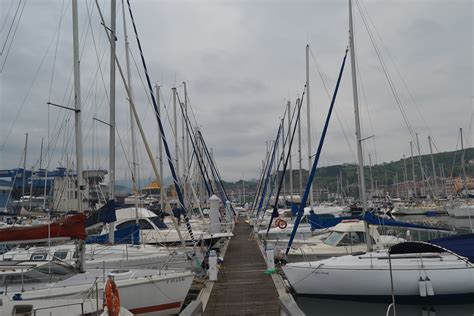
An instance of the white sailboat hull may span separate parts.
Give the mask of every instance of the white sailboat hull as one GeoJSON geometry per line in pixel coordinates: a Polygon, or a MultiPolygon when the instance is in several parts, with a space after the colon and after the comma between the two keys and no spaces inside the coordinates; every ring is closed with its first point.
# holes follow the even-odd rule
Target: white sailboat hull
{"type": "MultiPolygon", "coordinates": [[[[288,264],[283,268],[286,276],[297,294],[306,295],[350,297],[363,297],[370,298],[391,296],[391,281],[388,260],[375,256],[371,259],[367,256],[347,256],[319,261],[288,264]]],[[[474,299],[474,267],[470,264],[451,256],[444,256],[440,259],[425,258],[421,261],[417,258],[392,258],[392,265],[394,292],[396,296],[415,297],[419,298],[426,297],[469,295],[474,299]],[[434,289],[432,295],[426,293],[428,288],[434,289]],[[423,265],[423,269],[418,268],[423,265]]]]}
{"type": "MultiPolygon", "coordinates": [[[[191,285],[193,278],[193,274],[189,272],[175,273],[160,275],[158,271],[148,270],[131,270],[123,275],[119,273],[115,275],[114,279],[119,289],[120,301],[120,305],[136,315],[169,315],[178,313],[186,297],[191,285]]],[[[84,273],[76,275],[63,281],[52,284],[47,284],[42,288],[30,289],[26,289],[21,295],[23,302],[38,300],[48,300],[52,302],[56,300],[84,298],[89,294],[94,291],[93,285],[97,277],[100,280],[102,273],[100,270],[92,270],[84,273]]],[[[97,282],[98,298],[103,298],[104,281],[97,282]]],[[[11,290],[9,296],[20,292],[11,290]]]]}

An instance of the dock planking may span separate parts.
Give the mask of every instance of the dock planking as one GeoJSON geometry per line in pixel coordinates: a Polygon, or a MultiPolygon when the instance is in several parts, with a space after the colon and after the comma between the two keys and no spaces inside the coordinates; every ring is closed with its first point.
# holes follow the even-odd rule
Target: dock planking
{"type": "Polygon", "coordinates": [[[278,294],[271,276],[264,273],[266,270],[266,263],[259,248],[256,240],[249,240],[249,236],[251,231],[250,225],[244,222],[239,222],[235,227],[233,231],[234,235],[230,241],[225,255],[223,267],[219,271],[218,276],[218,280],[214,285],[204,313],[205,316],[218,315],[279,315],[279,299],[278,294]]]}

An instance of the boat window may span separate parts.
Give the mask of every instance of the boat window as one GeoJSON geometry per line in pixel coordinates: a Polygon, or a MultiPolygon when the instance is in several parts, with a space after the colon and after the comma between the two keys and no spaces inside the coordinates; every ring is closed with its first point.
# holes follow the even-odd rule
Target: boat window
{"type": "Polygon", "coordinates": [[[324,243],[331,246],[336,246],[341,238],[344,234],[345,233],[334,231],[325,239],[324,243]]]}
{"type": "Polygon", "coordinates": [[[155,216],[153,217],[147,218],[154,223],[154,225],[160,229],[168,229],[167,225],[157,216],[155,216]]]}
{"type": "Polygon", "coordinates": [[[139,225],[140,229],[154,229],[154,228],[151,223],[144,219],[140,219],[139,221],[139,225]]]}
{"type": "Polygon", "coordinates": [[[54,253],[54,258],[56,258],[62,260],[66,259],[67,257],[68,251],[66,250],[59,250],[54,253]]]}
{"type": "Polygon", "coordinates": [[[124,222],[116,226],[116,229],[119,230],[123,229],[128,228],[135,225],[135,220],[130,220],[125,222],[124,222]]]}
{"type": "Polygon", "coordinates": [[[30,258],[31,261],[45,261],[47,257],[47,252],[36,252],[32,254],[30,258]]]}
{"type": "Polygon", "coordinates": [[[347,232],[340,242],[341,245],[346,245],[359,244],[365,242],[364,233],[362,232],[347,232]]]}

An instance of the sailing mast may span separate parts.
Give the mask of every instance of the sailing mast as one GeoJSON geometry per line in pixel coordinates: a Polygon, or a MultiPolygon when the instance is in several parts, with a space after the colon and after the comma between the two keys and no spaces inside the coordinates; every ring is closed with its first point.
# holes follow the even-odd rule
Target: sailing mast
{"type": "MultiPolygon", "coordinates": [[[[292,162],[291,151],[291,147],[289,147],[290,154],[289,159],[289,171],[290,191],[290,203],[293,203],[293,177],[292,162]]],[[[289,114],[288,115],[288,132],[290,131],[291,127],[291,119],[289,114]]],[[[287,112],[290,113],[291,109],[291,106],[290,101],[288,101],[287,106],[287,112]]]]}
{"type": "Polygon", "coordinates": [[[25,197],[24,199],[25,194],[26,178],[26,159],[27,155],[28,139],[28,133],[26,133],[25,136],[25,144],[23,156],[23,166],[22,185],[22,192],[21,203],[21,207],[24,208],[24,203],[25,197]]]}
{"type": "Polygon", "coordinates": [[[429,147],[430,151],[431,160],[432,164],[433,176],[433,187],[434,185],[433,193],[437,190],[437,186],[436,171],[434,160],[434,158],[432,148],[432,143],[431,136],[428,136],[429,147]]]}
{"type": "Polygon", "coordinates": [[[410,141],[410,151],[411,155],[412,169],[412,174],[413,190],[413,197],[416,198],[417,193],[416,182],[415,171],[415,167],[413,151],[413,143],[414,142],[410,141]]]}
{"type": "MultiPolygon", "coordinates": [[[[73,38],[73,53],[74,87],[75,117],[75,131],[76,153],[77,177],[77,189],[78,213],[83,213],[82,194],[83,184],[82,161],[82,153],[83,147],[82,143],[81,108],[80,76],[79,44],[78,29],[78,13],[77,0],[72,0],[72,6],[73,38]]],[[[76,263],[76,267],[79,272],[84,272],[84,265],[85,245],[83,240],[79,239],[76,244],[78,256],[76,263]]]]}
{"type": "MultiPolygon", "coordinates": [[[[159,159],[159,172],[163,177],[163,147],[161,131],[162,130],[158,129],[159,137],[159,142],[158,147],[159,153],[158,161],[159,159]]],[[[165,196],[164,184],[160,182],[160,208],[162,212],[164,212],[165,204],[164,202],[165,196]]],[[[160,91],[160,87],[157,83],[155,86],[157,107],[158,111],[158,115],[161,115],[160,110],[161,112],[160,91]]]]}
{"type": "MultiPolygon", "coordinates": [[[[127,83],[130,90],[130,98],[128,102],[129,103],[130,119],[131,146],[132,148],[132,182],[134,193],[135,215],[136,224],[138,225],[138,183],[139,179],[138,172],[136,146],[135,129],[135,125],[132,108],[131,109],[130,103],[133,102],[133,93],[131,77],[130,62],[130,58],[129,56],[130,52],[128,36],[127,31],[125,14],[125,10],[122,10],[123,16],[124,39],[125,43],[125,53],[127,76],[127,83]]],[[[122,1],[122,7],[124,7],[123,0],[122,1]]]]}
{"type": "MultiPolygon", "coordinates": [[[[301,198],[303,194],[303,180],[302,163],[301,136],[301,120],[300,116],[297,120],[298,128],[298,151],[299,171],[299,196],[301,200],[301,198]]],[[[296,106],[299,106],[301,100],[297,97],[296,106]]]]}
{"type": "MultiPolygon", "coordinates": [[[[356,73],[355,47],[354,42],[354,36],[352,16],[352,2],[353,1],[349,0],[349,40],[351,61],[352,81],[354,105],[355,121],[357,144],[358,166],[359,190],[360,197],[362,201],[363,215],[367,210],[366,189],[365,185],[364,168],[363,161],[362,142],[362,138],[360,124],[360,120],[358,98],[358,93],[356,73]]],[[[365,230],[367,246],[367,250],[368,252],[372,251],[372,244],[368,223],[364,221],[365,230]]]]}
{"type": "MultiPolygon", "coordinates": [[[[308,173],[312,166],[312,151],[311,130],[311,126],[310,109],[311,105],[310,100],[310,93],[309,70],[309,43],[306,46],[306,86],[307,120],[307,129],[308,151],[308,173]]],[[[310,203],[310,209],[313,210],[313,185],[311,184],[309,197],[310,203]]]]}

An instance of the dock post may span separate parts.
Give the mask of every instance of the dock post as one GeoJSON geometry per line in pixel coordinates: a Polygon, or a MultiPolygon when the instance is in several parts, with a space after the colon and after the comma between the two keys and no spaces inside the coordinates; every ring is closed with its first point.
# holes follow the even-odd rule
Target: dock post
{"type": "Polygon", "coordinates": [[[209,281],[217,281],[218,270],[217,269],[217,255],[215,250],[211,250],[209,256],[209,269],[208,271],[209,281]]]}
{"type": "Polygon", "coordinates": [[[211,234],[215,233],[219,233],[221,230],[221,225],[219,217],[219,208],[220,200],[216,195],[212,195],[209,199],[210,209],[209,215],[211,223],[210,224],[209,231],[211,234]]]}
{"type": "Polygon", "coordinates": [[[267,267],[267,271],[274,271],[275,269],[275,259],[274,246],[271,244],[267,244],[266,249],[266,257],[267,267]]]}

